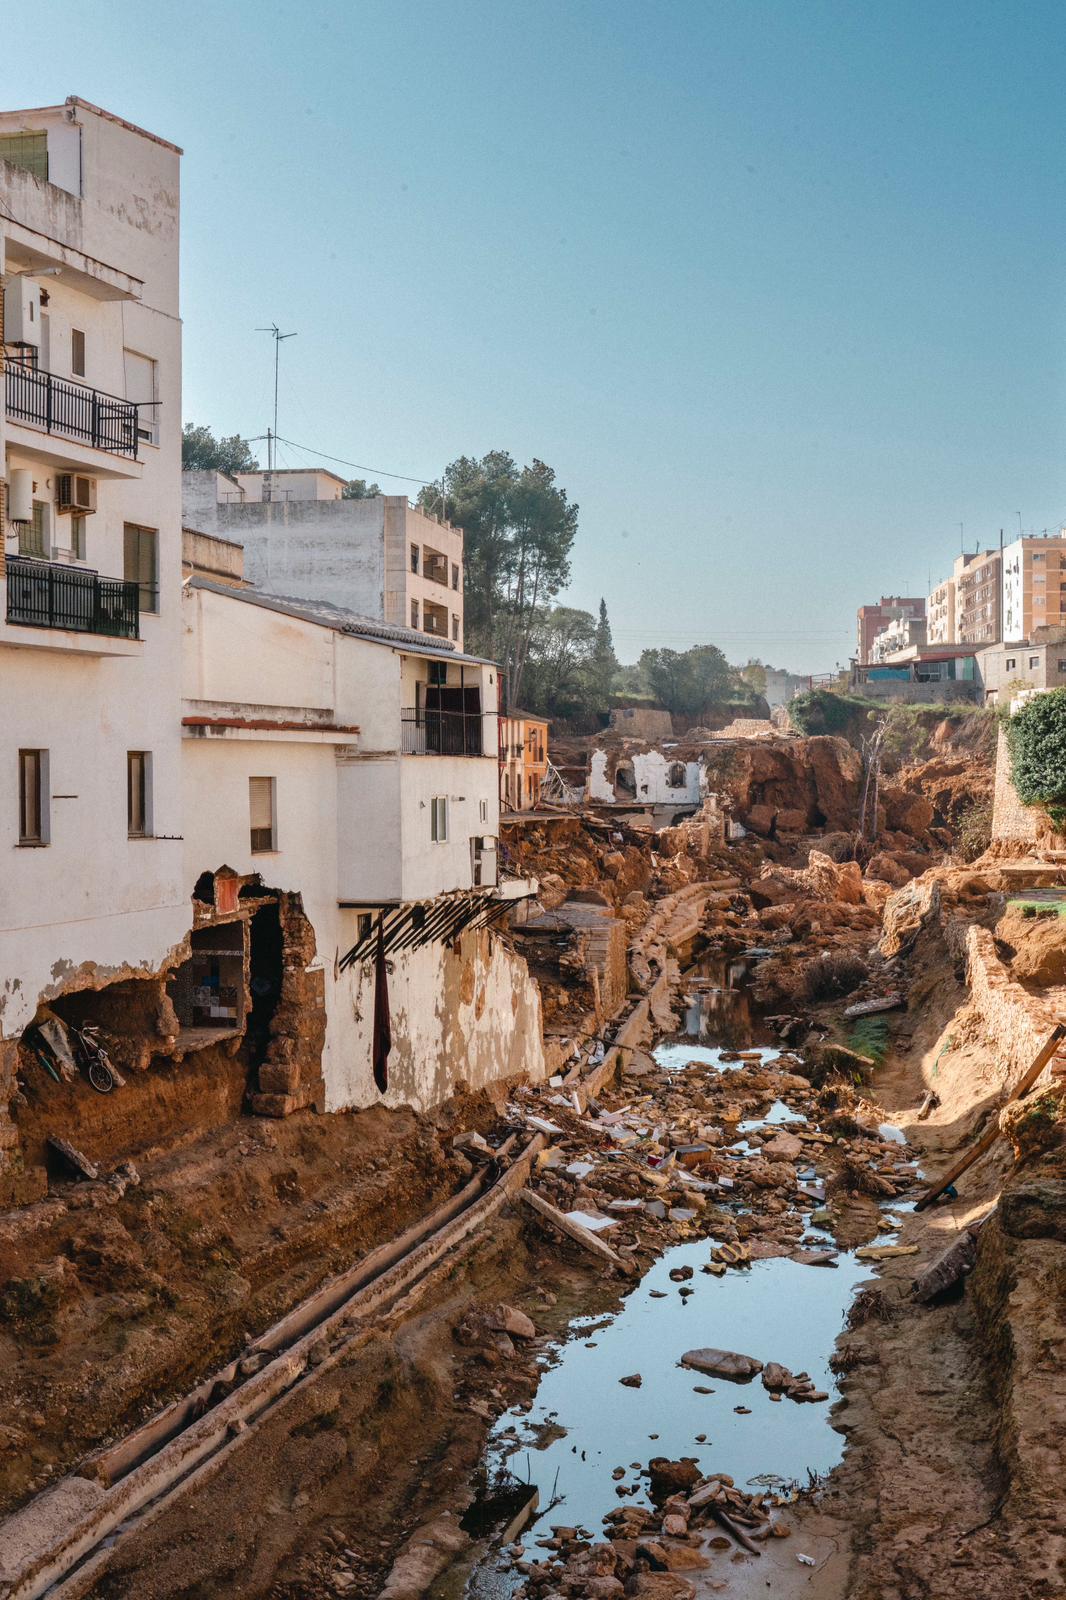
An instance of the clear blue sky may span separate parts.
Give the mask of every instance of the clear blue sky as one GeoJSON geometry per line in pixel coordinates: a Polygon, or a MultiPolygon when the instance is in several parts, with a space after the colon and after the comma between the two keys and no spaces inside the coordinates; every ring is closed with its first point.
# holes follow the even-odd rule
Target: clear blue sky
{"type": "Polygon", "coordinates": [[[93,7],[60,0],[8,19],[6,105],[36,105],[77,93],[183,145],[185,418],[253,436],[270,418],[270,321],[299,333],[283,347],[282,435],[373,467],[432,479],[453,456],[499,447],[549,462],[582,510],[569,601],[592,608],[605,595],[623,660],[649,645],[716,642],[737,662],[752,654],[801,671],[829,669],[852,650],[855,606],[884,592],[921,593],[950,567],[963,522],[968,545],[1066,520],[1063,114],[1066,9],[1061,4],[936,0],[571,0],[350,0],[93,7]]]}

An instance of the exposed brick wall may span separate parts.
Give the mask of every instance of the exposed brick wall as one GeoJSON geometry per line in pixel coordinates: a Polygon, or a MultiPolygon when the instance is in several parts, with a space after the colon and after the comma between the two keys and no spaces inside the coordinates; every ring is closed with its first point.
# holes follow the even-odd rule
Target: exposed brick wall
{"type": "Polygon", "coordinates": [[[321,1111],[324,1106],[322,1059],[326,1030],[325,981],[322,965],[317,961],[314,929],[304,913],[299,894],[279,894],[279,909],[284,945],[284,966],[281,992],[272,1023],[266,1058],[258,1070],[259,1091],[251,1096],[251,1109],[260,1116],[283,1117],[312,1104],[321,1111]]]}

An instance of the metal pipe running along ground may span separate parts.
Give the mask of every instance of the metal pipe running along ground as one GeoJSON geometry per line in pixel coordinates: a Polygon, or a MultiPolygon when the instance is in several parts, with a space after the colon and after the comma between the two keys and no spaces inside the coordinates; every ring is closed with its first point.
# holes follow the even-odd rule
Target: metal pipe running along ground
{"type": "MultiPolygon", "coordinates": [[[[366,1323],[426,1287],[441,1259],[474,1244],[483,1225],[527,1182],[533,1158],[545,1142],[540,1133],[529,1140],[486,1191],[480,1176],[398,1239],[372,1252],[346,1273],[332,1279],[263,1334],[239,1358],[115,1446],[87,1458],[80,1467],[0,1524],[0,1600],[78,1600],[103,1576],[122,1537],[143,1527],[219,1470],[232,1454],[254,1440],[259,1422],[290,1395],[332,1367],[367,1333],[366,1323]]],[[[515,1135],[496,1154],[501,1158],[515,1146],[515,1135]]]]}

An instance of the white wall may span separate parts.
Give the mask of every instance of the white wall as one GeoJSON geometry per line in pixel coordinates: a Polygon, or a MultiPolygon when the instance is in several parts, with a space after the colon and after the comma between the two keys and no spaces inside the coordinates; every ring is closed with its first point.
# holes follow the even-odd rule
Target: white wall
{"type": "MultiPolygon", "coordinates": [[[[244,711],[270,715],[267,693],[286,697],[272,711],[314,707],[328,675],[333,685],[327,708],[334,723],[359,725],[358,736],[295,732],[230,731],[186,736],[183,742],[185,806],[184,878],[190,887],[201,872],[227,865],[240,873],[258,872],[269,887],[299,893],[313,927],[326,984],[327,1030],[323,1069],[328,1110],[371,1104],[380,1099],[371,1076],[372,984],[363,970],[340,974],[339,961],[359,940],[358,906],[427,898],[471,887],[470,835],[495,835],[499,826],[496,759],[399,755],[399,708],[427,667],[427,659],[270,611],[233,595],[187,587],[185,599],[187,704],[204,714],[240,711],[240,693],[257,697],[244,711]],[[279,849],[267,854],[251,852],[248,781],[253,775],[275,778],[279,849]],[[439,793],[449,797],[449,840],[437,845],[431,840],[429,800],[439,793]]],[[[480,1085],[512,1072],[544,1072],[538,991],[525,966],[495,936],[466,934],[457,953],[439,943],[389,958],[395,1050],[388,1104],[411,1103],[423,1109],[439,1102],[460,1077],[480,1085]]],[[[467,666],[488,692],[493,668],[467,666]]],[[[493,715],[485,748],[496,751],[493,715]]]]}
{"type": "MultiPolygon", "coordinates": [[[[98,511],[87,520],[87,564],[109,577],[123,574],[123,523],[130,520],[159,530],[160,614],[141,618],[142,648],[122,657],[72,656],[52,647],[72,640],[65,631],[35,630],[35,648],[0,645],[0,1035],[18,1033],[32,1018],[40,998],[129,970],[149,970],[161,965],[189,927],[188,893],[181,860],[180,699],[180,475],[181,347],[178,314],[178,152],[84,108],[75,108],[80,135],[64,113],[9,113],[0,124],[59,128],[62,160],[54,170],[70,184],[71,150],[79,150],[83,198],[17,173],[0,195],[14,222],[0,221],[10,265],[21,261],[21,225],[103,264],[99,283],[70,271],[46,280],[56,368],[69,375],[69,329],[75,325],[87,333],[87,382],[122,396],[125,392],[123,348],[132,348],[158,361],[162,403],[159,446],[142,445],[140,467],[99,455],[100,468],[131,475],[98,478],[98,511]],[[16,773],[20,747],[50,751],[51,842],[44,848],[19,847],[16,773]],[[152,752],[155,839],[127,839],[126,751],[152,752]],[[114,281],[124,273],[144,281],[139,299],[114,299],[114,281]]],[[[31,465],[43,500],[53,499],[55,471],[65,470],[63,439],[9,426],[2,431],[6,466],[31,465]]],[[[57,542],[68,538],[67,519],[57,519],[57,542]]],[[[7,528],[8,550],[18,549],[7,528]]]]}
{"type": "Polygon", "coordinates": [[[675,786],[668,781],[669,770],[675,763],[669,752],[653,751],[630,753],[619,759],[631,761],[633,767],[636,787],[635,796],[616,793],[614,782],[608,772],[608,752],[598,749],[591,754],[587,786],[588,799],[602,803],[637,804],[700,804],[702,799],[701,769],[699,763],[694,761],[685,762],[685,782],[675,786]]]}
{"type": "MultiPolygon", "coordinates": [[[[337,904],[338,856],[352,844],[338,806],[337,772],[334,748],[269,739],[185,738],[184,769],[186,808],[185,876],[191,884],[200,873],[226,864],[241,873],[258,872],[270,888],[299,893],[314,930],[325,979],[327,1026],[323,1068],[327,1111],[379,1103],[372,1075],[373,978],[363,966],[341,973],[339,961],[359,940],[358,915],[337,904]],[[250,852],[248,778],[273,775],[277,783],[278,851],[267,854],[250,852]]],[[[390,957],[390,998],[394,1042],[387,1104],[429,1109],[452,1091],[460,1077],[476,1087],[519,1072],[542,1077],[544,1069],[539,993],[524,963],[493,935],[464,933],[458,954],[438,942],[390,957]]],[[[354,898],[373,899],[367,891],[376,864],[368,817],[356,832],[366,873],[354,898]]],[[[364,764],[359,774],[381,774],[394,763],[364,764]]],[[[397,821],[394,799],[376,815],[397,821]]]]}

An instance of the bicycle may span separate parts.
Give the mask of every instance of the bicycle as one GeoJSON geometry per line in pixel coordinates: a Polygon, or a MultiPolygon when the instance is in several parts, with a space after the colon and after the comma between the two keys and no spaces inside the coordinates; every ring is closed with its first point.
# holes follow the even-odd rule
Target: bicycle
{"type": "Polygon", "coordinates": [[[68,1031],[74,1043],[75,1056],[84,1070],[93,1089],[102,1094],[110,1093],[114,1087],[115,1081],[107,1051],[99,1041],[99,1028],[87,1023],[80,1029],[72,1024],[67,1024],[68,1031]]]}

